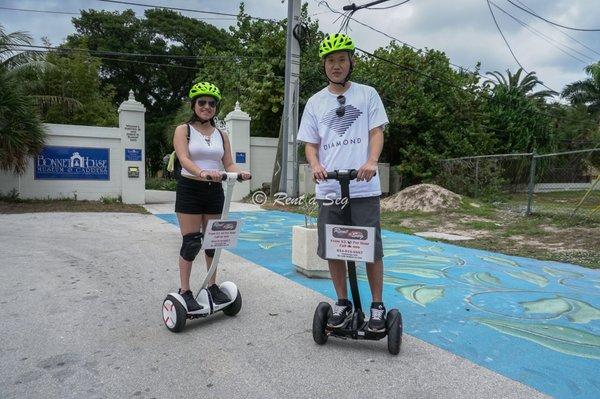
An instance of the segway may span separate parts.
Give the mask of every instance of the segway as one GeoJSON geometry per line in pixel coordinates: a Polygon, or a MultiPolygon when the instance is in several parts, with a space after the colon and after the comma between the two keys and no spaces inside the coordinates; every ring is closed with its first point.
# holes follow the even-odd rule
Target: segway
{"type": "MultiPolygon", "coordinates": [[[[327,322],[332,314],[331,304],[324,302],[319,303],[314,313],[312,331],[314,341],[321,346],[326,343],[329,336],[346,339],[380,340],[387,336],[388,351],[395,356],[399,353],[402,339],[403,326],[401,313],[396,309],[391,309],[387,314],[385,331],[379,332],[373,332],[367,329],[368,323],[361,308],[361,304],[354,261],[346,261],[354,309],[352,316],[342,327],[336,328],[328,327],[327,322]]],[[[349,182],[357,177],[357,170],[351,170],[338,170],[331,172],[327,172],[327,179],[334,179],[340,181],[342,198],[349,198],[349,182]]],[[[351,225],[351,211],[349,199],[343,210],[344,225],[351,225]]]]}
{"type": "MultiPolygon", "coordinates": [[[[207,288],[208,282],[215,272],[220,258],[221,248],[216,248],[211,266],[198,292],[195,297],[197,302],[203,307],[199,310],[188,312],[184,298],[177,292],[173,292],[169,293],[163,302],[162,310],[163,318],[166,327],[173,332],[181,332],[185,326],[187,319],[203,318],[221,311],[226,315],[230,316],[234,316],[241,310],[242,304],[242,298],[239,290],[233,282],[227,281],[219,285],[220,289],[232,300],[222,304],[217,304],[213,302],[210,294],[207,288]]],[[[228,215],[233,188],[236,181],[242,181],[241,173],[222,173],[222,181],[226,181],[227,187],[222,215],[222,219],[226,219],[228,215]]]]}

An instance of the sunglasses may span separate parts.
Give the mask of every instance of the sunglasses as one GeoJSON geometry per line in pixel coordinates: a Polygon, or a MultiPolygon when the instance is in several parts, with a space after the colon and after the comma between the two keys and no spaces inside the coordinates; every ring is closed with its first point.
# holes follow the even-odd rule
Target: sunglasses
{"type": "Polygon", "coordinates": [[[345,106],[346,98],[343,96],[345,95],[339,95],[338,97],[337,95],[337,100],[340,105],[338,109],[336,111],[336,115],[339,117],[343,117],[345,114],[345,109],[344,104],[345,106]]]}
{"type": "Polygon", "coordinates": [[[215,108],[217,103],[216,102],[215,100],[198,100],[196,103],[198,106],[203,107],[208,104],[210,108],[215,108]]]}

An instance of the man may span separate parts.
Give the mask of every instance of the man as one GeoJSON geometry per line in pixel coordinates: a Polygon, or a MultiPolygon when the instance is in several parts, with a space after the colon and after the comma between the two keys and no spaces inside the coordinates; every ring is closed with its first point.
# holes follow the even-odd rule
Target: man
{"type": "MultiPolygon", "coordinates": [[[[318,255],[326,260],[325,224],[343,224],[342,203],[331,200],[341,198],[341,190],[338,181],[326,181],[326,172],[338,169],[358,169],[358,178],[350,183],[351,225],[375,227],[376,235],[374,263],[367,263],[367,272],[372,298],[368,328],[372,331],[385,331],[385,309],[382,299],[383,271],[383,253],[380,224],[380,182],[378,177],[374,178],[383,145],[383,130],[388,120],[382,101],[374,88],[349,81],[354,64],[353,57],[355,46],[351,38],[344,34],[328,34],[320,45],[319,53],[322,59],[322,67],[329,85],[311,97],[305,107],[297,138],[306,143],[306,157],[312,169],[313,177],[317,182],[316,195],[319,204],[318,227],[318,255]]],[[[343,326],[352,318],[352,303],[348,300],[346,280],[346,266],[344,261],[328,259],[330,273],[338,298],[333,307],[332,317],[328,321],[329,327],[338,328],[343,326]]]]}

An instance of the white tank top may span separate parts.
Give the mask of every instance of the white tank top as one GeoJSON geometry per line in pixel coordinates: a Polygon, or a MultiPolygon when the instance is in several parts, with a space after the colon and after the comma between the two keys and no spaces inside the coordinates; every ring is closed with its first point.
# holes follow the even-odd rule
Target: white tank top
{"type": "MultiPolygon", "coordinates": [[[[215,128],[210,136],[205,136],[190,125],[190,135],[188,147],[190,158],[200,169],[211,170],[223,170],[223,165],[222,160],[224,153],[224,147],[223,140],[219,131],[215,128]]],[[[181,174],[187,176],[194,176],[182,166],[181,174]]]]}

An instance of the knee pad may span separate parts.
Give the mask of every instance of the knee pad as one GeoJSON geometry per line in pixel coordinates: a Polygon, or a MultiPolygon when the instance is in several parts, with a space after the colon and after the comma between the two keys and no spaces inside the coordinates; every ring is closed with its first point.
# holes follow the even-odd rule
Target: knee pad
{"type": "Polygon", "coordinates": [[[203,233],[199,232],[184,235],[182,245],[180,250],[180,254],[183,259],[190,262],[194,261],[201,248],[203,240],[203,233]]]}
{"type": "Polygon", "coordinates": [[[205,253],[208,257],[213,258],[215,254],[215,249],[207,249],[206,248],[205,253]]]}

